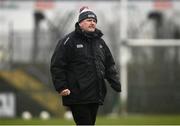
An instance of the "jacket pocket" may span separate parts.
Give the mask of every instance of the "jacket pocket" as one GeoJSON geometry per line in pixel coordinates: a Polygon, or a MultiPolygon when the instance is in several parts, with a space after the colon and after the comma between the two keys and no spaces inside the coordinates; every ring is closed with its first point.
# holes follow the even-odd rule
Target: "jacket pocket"
{"type": "Polygon", "coordinates": [[[68,77],[67,75],[68,79],[68,87],[71,92],[70,96],[73,97],[78,97],[80,93],[80,90],[78,82],[74,73],[73,72],[69,72],[68,77]]]}

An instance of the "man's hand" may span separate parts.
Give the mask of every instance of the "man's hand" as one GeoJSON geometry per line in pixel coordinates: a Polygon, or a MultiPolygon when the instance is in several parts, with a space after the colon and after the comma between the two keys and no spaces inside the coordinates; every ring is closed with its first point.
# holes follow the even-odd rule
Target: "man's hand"
{"type": "Polygon", "coordinates": [[[71,93],[69,89],[66,89],[62,90],[59,94],[62,96],[67,96],[71,94],[69,93],[71,93]]]}

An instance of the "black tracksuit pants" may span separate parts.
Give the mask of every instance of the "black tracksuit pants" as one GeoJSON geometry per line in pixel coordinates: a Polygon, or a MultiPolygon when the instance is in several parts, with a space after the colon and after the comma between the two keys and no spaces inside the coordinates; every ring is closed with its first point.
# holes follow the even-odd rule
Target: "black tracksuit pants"
{"type": "Polygon", "coordinates": [[[69,106],[72,112],[74,120],[77,126],[78,125],[95,125],[96,118],[99,105],[100,104],[94,103],[91,103],[87,104],[77,104],[69,106]]]}

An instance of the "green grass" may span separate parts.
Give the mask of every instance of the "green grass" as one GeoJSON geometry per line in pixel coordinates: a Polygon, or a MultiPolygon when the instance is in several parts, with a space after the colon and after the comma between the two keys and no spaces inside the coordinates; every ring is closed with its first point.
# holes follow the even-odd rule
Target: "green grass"
{"type": "MultiPolygon", "coordinates": [[[[132,116],[127,116],[111,117],[98,117],[96,123],[98,125],[180,125],[180,115],[164,115],[160,116],[156,115],[155,116],[151,115],[135,115],[137,116],[130,115],[132,116]]],[[[72,120],[67,120],[59,118],[55,118],[48,120],[42,120],[38,118],[34,118],[36,119],[27,120],[17,119],[0,119],[0,125],[75,125],[74,121],[72,120]]]]}
{"type": "Polygon", "coordinates": [[[97,119],[97,124],[102,125],[175,125],[180,124],[180,116],[155,116],[151,115],[147,116],[140,115],[138,116],[121,116],[117,118],[110,118],[106,117],[102,118],[101,117],[97,119]]]}
{"type": "Polygon", "coordinates": [[[73,120],[58,119],[56,118],[51,119],[47,120],[42,120],[38,118],[35,118],[30,120],[14,119],[0,119],[0,125],[74,125],[75,123],[74,124],[73,120]]]}

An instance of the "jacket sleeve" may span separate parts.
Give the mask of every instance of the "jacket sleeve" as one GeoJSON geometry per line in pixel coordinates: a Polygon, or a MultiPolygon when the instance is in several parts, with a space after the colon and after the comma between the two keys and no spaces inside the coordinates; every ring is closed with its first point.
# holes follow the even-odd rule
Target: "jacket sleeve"
{"type": "Polygon", "coordinates": [[[119,80],[119,76],[116,69],[115,64],[115,62],[111,53],[107,45],[105,43],[105,54],[106,52],[105,56],[106,54],[105,63],[105,76],[108,81],[111,85],[111,86],[115,91],[120,92],[121,92],[121,85],[119,80]]]}
{"type": "Polygon", "coordinates": [[[68,63],[68,47],[66,43],[64,42],[66,42],[68,38],[64,39],[63,39],[59,41],[52,56],[51,61],[50,69],[51,73],[52,80],[55,88],[57,92],[61,92],[62,90],[67,88],[66,71],[66,70],[68,63]]]}

